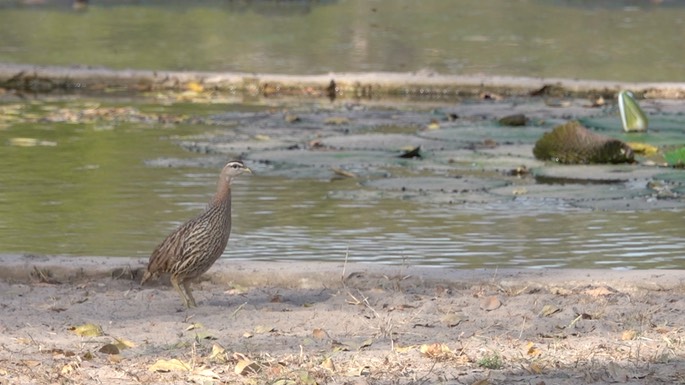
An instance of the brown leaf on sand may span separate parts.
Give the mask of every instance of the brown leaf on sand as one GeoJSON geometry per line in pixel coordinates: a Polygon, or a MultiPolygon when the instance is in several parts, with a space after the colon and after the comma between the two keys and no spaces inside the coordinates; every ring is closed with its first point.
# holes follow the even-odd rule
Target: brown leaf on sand
{"type": "Polygon", "coordinates": [[[160,359],[148,368],[149,371],[156,372],[187,371],[191,371],[191,366],[187,363],[177,359],[173,359],[169,360],[160,359]]]}
{"type": "Polygon", "coordinates": [[[614,289],[608,286],[601,286],[597,287],[593,287],[588,289],[584,291],[584,294],[589,295],[593,297],[608,296],[617,293],[617,290],[614,289]]]}
{"type": "Polygon", "coordinates": [[[561,309],[553,305],[546,304],[539,313],[539,316],[544,317],[548,317],[560,311],[561,311],[561,309]]]}
{"type": "Polygon", "coordinates": [[[312,331],[312,337],[318,340],[322,340],[326,338],[327,337],[327,333],[324,329],[316,328],[312,331]]]}
{"type": "Polygon", "coordinates": [[[480,307],[482,310],[491,311],[499,308],[502,304],[500,300],[495,296],[491,296],[486,298],[481,302],[480,307]]]}
{"type": "Polygon", "coordinates": [[[434,343],[432,344],[425,344],[421,345],[419,349],[421,353],[430,358],[438,360],[443,360],[451,358],[455,356],[455,354],[446,344],[442,343],[434,343]]]}
{"type": "Polygon", "coordinates": [[[460,324],[465,318],[463,315],[455,313],[447,313],[440,318],[441,323],[449,327],[454,327],[460,324]]]}

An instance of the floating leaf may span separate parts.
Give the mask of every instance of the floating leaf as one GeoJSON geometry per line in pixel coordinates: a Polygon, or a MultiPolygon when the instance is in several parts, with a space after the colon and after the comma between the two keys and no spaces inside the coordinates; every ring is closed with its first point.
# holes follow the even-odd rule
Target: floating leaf
{"type": "Polygon", "coordinates": [[[627,144],[635,153],[640,154],[646,156],[651,156],[657,154],[659,151],[658,147],[648,144],[644,143],[632,142],[627,142],[627,144]]]}
{"type": "Polygon", "coordinates": [[[621,91],[618,95],[619,112],[621,119],[623,128],[625,132],[643,132],[647,130],[648,126],[648,120],[646,116],[635,99],[633,94],[629,91],[621,91]]]}
{"type": "Polygon", "coordinates": [[[523,114],[512,114],[514,115],[510,115],[500,118],[498,121],[499,124],[505,126],[513,126],[511,127],[525,126],[527,122],[527,117],[523,114]]]}
{"type": "Polygon", "coordinates": [[[200,83],[193,81],[186,83],[186,90],[198,93],[204,91],[204,87],[200,83]]]}
{"type": "Polygon", "coordinates": [[[78,335],[84,337],[95,337],[100,336],[104,334],[100,326],[92,323],[85,324],[69,328],[70,331],[72,331],[78,335]]]}
{"type": "Polygon", "coordinates": [[[190,371],[191,369],[189,364],[177,359],[173,359],[169,360],[160,359],[148,368],[149,371],[158,372],[184,371],[190,371]]]}
{"type": "Polygon", "coordinates": [[[420,153],[421,147],[422,146],[417,146],[407,150],[398,156],[400,158],[411,159],[416,158],[420,158],[422,157],[420,153]]]}
{"type": "Polygon", "coordinates": [[[681,166],[685,165],[685,147],[681,147],[681,148],[671,151],[664,153],[664,157],[667,163],[672,166],[681,166]]]}

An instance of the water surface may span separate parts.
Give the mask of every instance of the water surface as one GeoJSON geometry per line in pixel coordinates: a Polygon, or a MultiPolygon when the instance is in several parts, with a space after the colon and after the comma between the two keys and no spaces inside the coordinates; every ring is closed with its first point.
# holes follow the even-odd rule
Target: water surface
{"type": "Polygon", "coordinates": [[[23,64],[103,66],[118,69],[238,71],[252,73],[318,74],[332,72],[392,71],[397,72],[434,72],[451,75],[501,75],[633,81],[681,81],[685,66],[685,51],[682,38],[685,34],[685,7],[678,1],[658,2],[619,0],[597,2],[563,1],[462,0],[457,3],[442,0],[410,1],[385,0],[295,1],[144,1],[96,1],[84,12],[72,11],[68,1],[48,1],[47,5],[23,6],[16,0],[0,0],[0,61],[23,64]]]}
{"type": "MultiPolygon", "coordinates": [[[[242,177],[234,183],[234,231],[225,258],[276,260],[357,261],[471,268],[488,267],[542,267],[685,268],[685,239],[682,235],[683,212],[678,210],[630,211],[593,211],[552,204],[542,208],[526,205],[525,199],[515,205],[461,204],[434,203],[373,194],[357,194],[369,189],[353,179],[330,180],[269,176],[265,164],[251,164],[257,175],[242,177]]],[[[185,151],[176,143],[187,138],[201,138],[210,135],[238,136],[233,125],[134,123],[44,123],[8,123],[0,132],[0,155],[4,161],[0,173],[0,253],[24,253],[144,257],[176,226],[201,211],[213,192],[218,172],[228,155],[204,155],[185,151]],[[34,138],[51,145],[24,147],[9,144],[17,137],[34,138]],[[178,164],[172,168],[157,160],[170,159],[206,159],[201,163],[178,164]]],[[[252,111],[263,107],[219,105],[148,105],[127,101],[141,110],[203,116],[231,110],[252,111]]],[[[83,107],[83,101],[23,104],[21,113],[28,116],[66,107],[83,107]]]]}

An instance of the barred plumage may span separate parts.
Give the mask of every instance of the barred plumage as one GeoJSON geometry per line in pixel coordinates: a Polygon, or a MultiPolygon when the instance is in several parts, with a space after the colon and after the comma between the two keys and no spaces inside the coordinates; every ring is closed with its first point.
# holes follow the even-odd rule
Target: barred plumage
{"type": "Polygon", "coordinates": [[[240,161],[230,161],[224,167],[220,176],[216,194],[204,212],[198,216],[186,222],[173,232],[155,249],[150,257],[147,269],[141,281],[141,285],[154,276],[160,273],[171,273],[171,284],[179,293],[185,306],[190,307],[196,306],[189,284],[208,270],[221,255],[226,247],[230,235],[231,225],[231,183],[233,178],[246,172],[251,174],[251,170],[240,161]]]}

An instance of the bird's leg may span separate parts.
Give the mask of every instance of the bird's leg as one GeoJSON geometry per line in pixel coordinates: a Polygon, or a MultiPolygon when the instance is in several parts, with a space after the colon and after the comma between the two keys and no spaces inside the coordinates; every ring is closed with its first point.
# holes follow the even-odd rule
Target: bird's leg
{"type": "Polygon", "coordinates": [[[183,282],[183,287],[189,301],[189,307],[197,307],[197,305],[193,296],[192,297],[192,292],[190,286],[190,281],[187,280],[183,282]]]}
{"type": "MultiPolygon", "coordinates": [[[[173,286],[179,294],[186,308],[190,308],[191,306],[191,302],[190,302],[186,293],[184,289],[180,285],[178,277],[174,275],[172,275],[170,279],[171,282],[173,286]]],[[[194,304],[194,300],[192,300],[193,305],[194,304]]]]}

